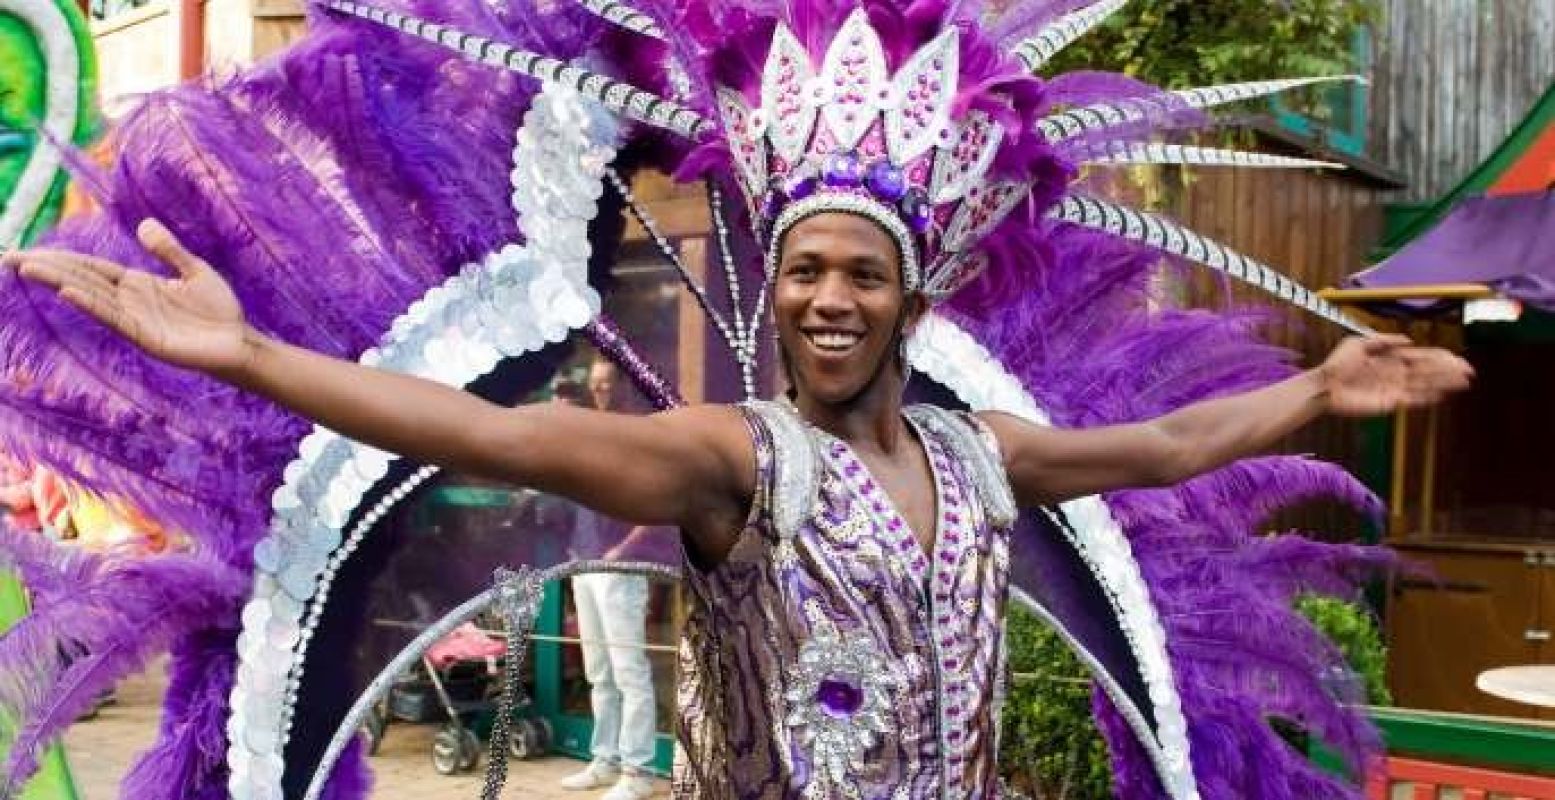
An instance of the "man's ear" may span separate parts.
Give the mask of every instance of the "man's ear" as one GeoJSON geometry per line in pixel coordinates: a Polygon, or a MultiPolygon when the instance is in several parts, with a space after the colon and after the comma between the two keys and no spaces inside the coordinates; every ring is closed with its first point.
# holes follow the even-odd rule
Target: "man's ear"
{"type": "Polygon", "coordinates": [[[914,291],[907,294],[904,307],[904,336],[912,333],[929,308],[929,303],[926,295],[921,292],[914,291]]]}

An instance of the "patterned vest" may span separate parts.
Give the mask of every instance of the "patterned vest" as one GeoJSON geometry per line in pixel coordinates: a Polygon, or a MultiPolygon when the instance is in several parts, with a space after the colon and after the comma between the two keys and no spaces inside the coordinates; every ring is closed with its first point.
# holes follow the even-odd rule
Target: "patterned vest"
{"type": "Polygon", "coordinates": [[[755,445],[758,483],[749,519],[727,559],[711,570],[685,569],[695,602],[681,643],[680,752],[675,775],[676,796],[704,798],[857,798],[865,800],[996,797],[997,701],[1004,669],[1002,631],[1008,567],[1008,533],[1016,509],[991,436],[974,418],[926,406],[908,408],[905,415],[928,453],[937,493],[935,552],[926,553],[886,494],[847,444],[805,423],[785,404],[761,402],[742,406],[755,445]]]}

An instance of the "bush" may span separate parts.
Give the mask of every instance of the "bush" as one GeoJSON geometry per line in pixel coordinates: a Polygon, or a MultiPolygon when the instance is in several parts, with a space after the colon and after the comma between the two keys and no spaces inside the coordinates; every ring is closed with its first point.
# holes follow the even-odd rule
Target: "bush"
{"type": "MultiPolygon", "coordinates": [[[[1012,606],[1008,618],[1008,641],[1011,677],[1004,713],[1000,761],[1005,778],[1012,788],[1037,800],[1105,800],[1111,796],[1109,760],[1105,744],[1096,727],[1091,710],[1092,685],[1087,672],[1060,637],[1026,610],[1012,606]]],[[[1339,647],[1365,687],[1368,703],[1385,706],[1391,702],[1385,681],[1386,651],[1372,613],[1363,605],[1319,596],[1302,596],[1294,606],[1339,647]]]]}
{"type": "Polygon", "coordinates": [[[1342,651],[1349,666],[1356,674],[1364,688],[1367,703],[1373,705],[1392,705],[1392,699],[1386,683],[1386,650],[1375,617],[1367,606],[1324,596],[1308,595],[1296,599],[1295,608],[1306,617],[1342,651]]]}
{"type": "Polygon", "coordinates": [[[1087,672],[1060,637],[1026,610],[1011,606],[1007,630],[1011,678],[1004,712],[1000,759],[1009,786],[1038,800],[1104,800],[1110,796],[1110,772],[1106,747],[1091,717],[1091,683],[1087,672]]]}

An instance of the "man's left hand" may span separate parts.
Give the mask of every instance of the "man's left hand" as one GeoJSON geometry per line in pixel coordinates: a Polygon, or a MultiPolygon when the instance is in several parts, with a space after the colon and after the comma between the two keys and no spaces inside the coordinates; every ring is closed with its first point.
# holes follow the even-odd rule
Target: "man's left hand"
{"type": "Polygon", "coordinates": [[[1475,371],[1465,360],[1444,349],[1414,345],[1407,337],[1394,334],[1348,338],[1339,344],[1320,368],[1328,389],[1328,410],[1336,415],[1354,417],[1378,416],[1402,409],[1434,404],[1448,394],[1469,388],[1475,371]]]}

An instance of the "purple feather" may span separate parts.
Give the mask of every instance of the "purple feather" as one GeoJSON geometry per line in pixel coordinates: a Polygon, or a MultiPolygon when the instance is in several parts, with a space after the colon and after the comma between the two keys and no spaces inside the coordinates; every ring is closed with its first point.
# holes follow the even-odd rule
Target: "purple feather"
{"type": "Polygon", "coordinates": [[[197,556],[173,555],[129,559],[88,553],[55,545],[37,534],[0,532],[0,565],[20,572],[33,598],[34,610],[0,638],[0,708],[8,718],[22,720],[3,771],[7,788],[19,786],[37,769],[36,756],[121,679],[144,668],[148,659],[165,649],[191,620],[234,620],[249,582],[235,571],[197,556]]]}
{"type": "Polygon", "coordinates": [[[228,797],[225,724],[229,711],[229,698],[236,672],[236,647],[237,629],[234,623],[231,627],[210,627],[184,636],[172,647],[169,665],[170,679],[164,702],[163,714],[156,742],[132,766],[121,782],[121,797],[139,800],[224,800],[228,797]]]}

